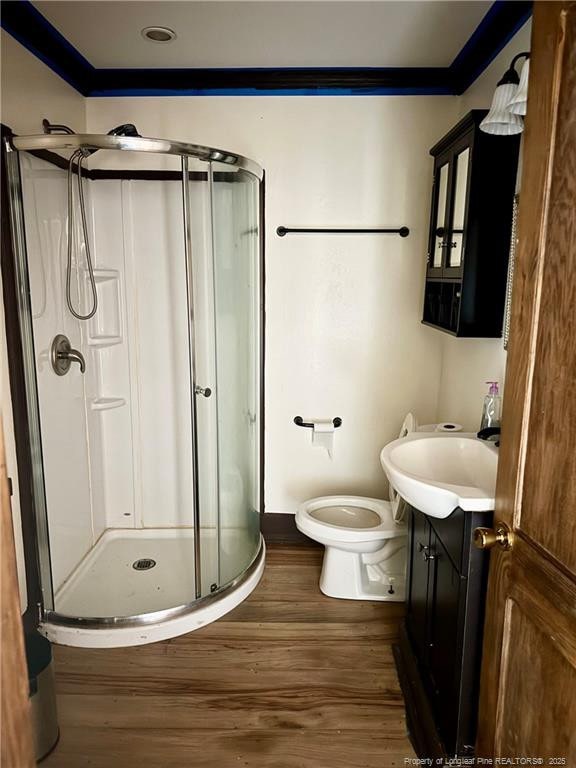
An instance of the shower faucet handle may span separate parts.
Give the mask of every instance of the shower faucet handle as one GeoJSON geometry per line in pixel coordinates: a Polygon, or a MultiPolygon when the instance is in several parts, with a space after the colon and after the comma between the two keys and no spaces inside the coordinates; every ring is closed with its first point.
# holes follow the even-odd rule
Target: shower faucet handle
{"type": "Polygon", "coordinates": [[[203,395],[204,397],[208,398],[212,395],[212,391],[209,387],[203,388],[199,386],[197,384],[194,389],[196,395],[203,395]]]}
{"type": "Polygon", "coordinates": [[[51,349],[51,361],[53,369],[57,375],[62,376],[68,373],[72,362],[76,362],[79,364],[81,373],[84,373],[86,368],[84,356],[79,351],[72,348],[68,337],[62,334],[58,334],[53,341],[51,349]]]}

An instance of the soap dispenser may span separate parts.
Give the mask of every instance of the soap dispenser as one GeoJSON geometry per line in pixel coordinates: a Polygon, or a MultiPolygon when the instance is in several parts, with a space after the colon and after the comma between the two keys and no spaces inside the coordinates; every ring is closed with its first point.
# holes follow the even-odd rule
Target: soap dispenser
{"type": "Polygon", "coordinates": [[[499,387],[497,381],[487,381],[486,383],[490,385],[488,393],[485,397],[484,400],[480,430],[490,427],[500,427],[501,402],[501,398],[499,394],[499,387]]]}

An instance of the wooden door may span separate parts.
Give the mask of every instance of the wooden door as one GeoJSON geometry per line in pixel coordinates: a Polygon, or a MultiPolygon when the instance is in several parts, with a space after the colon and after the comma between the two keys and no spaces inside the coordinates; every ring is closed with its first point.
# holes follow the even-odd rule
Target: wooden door
{"type": "Polygon", "coordinates": [[[31,768],[35,763],[33,755],[33,746],[28,695],[28,678],[24,653],[24,645],[19,597],[9,489],[5,458],[2,423],[0,418],[0,607],[0,633],[2,640],[2,648],[0,670],[0,765],[6,768],[31,768]]]}
{"type": "Polygon", "coordinates": [[[540,757],[546,764],[576,766],[576,3],[536,2],[534,14],[530,86],[519,216],[519,245],[514,288],[511,337],[503,417],[503,431],[495,517],[513,530],[513,544],[510,550],[494,547],[491,558],[481,685],[478,754],[487,757],[540,757]]]}

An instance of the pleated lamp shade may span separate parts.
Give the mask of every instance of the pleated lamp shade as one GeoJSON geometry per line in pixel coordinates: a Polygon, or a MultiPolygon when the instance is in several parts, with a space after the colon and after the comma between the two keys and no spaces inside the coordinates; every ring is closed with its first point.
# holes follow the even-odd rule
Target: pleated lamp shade
{"type": "Polygon", "coordinates": [[[523,119],[518,115],[509,111],[508,106],[515,96],[519,87],[517,83],[507,82],[498,85],[495,91],[491,107],[488,114],[480,124],[480,129],[486,133],[497,135],[513,135],[523,132],[523,119]]]}
{"type": "Polygon", "coordinates": [[[523,65],[520,76],[520,81],[516,92],[508,105],[509,111],[513,114],[522,116],[526,115],[527,107],[529,73],[529,59],[526,59],[523,65]]]}

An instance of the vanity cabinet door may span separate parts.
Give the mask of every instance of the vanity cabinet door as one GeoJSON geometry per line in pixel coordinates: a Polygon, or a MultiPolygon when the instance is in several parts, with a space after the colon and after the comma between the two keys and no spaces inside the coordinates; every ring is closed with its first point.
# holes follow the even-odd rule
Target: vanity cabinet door
{"type": "Polygon", "coordinates": [[[411,525],[411,534],[408,609],[407,616],[407,625],[415,651],[422,662],[426,662],[428,646],[428,603],[429,581],[429,560],[431,528],[426,516],[416,510],[412,510],[411,525]]]}
{"type": "Polygon", "coordinates": [[[449,755],[455,748],[457,733],[459,702],[458,696],[460,667],[458,660],[461,655],[461,632],[460,609],[461,599],[465,593],[465,580],[451,560],[438,537],[432,533],[430,546],[433,558],[431,572],[431,580],[429,604],[429,674],[435,701],[434,708],[438,729],[449,755]]]}

